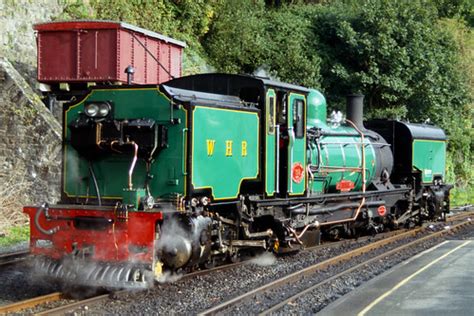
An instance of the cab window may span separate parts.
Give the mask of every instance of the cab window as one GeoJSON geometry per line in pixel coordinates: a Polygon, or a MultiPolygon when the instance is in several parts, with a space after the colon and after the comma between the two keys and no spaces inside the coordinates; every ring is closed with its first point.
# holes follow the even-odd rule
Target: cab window
{"type": "Polygon", "coordinates": [[[303,138],[304,136],[304,101],[301,99],[295,99],[293,102],[293,126],[296,138],[303,138]]]}
{"type": "Polygon", "coordinates": [[[275,99],[274,97],[270,97],[268,102],[269,102],[268,108],[267,119],[267,134],[274,134],[275,124],[275,99]]]}

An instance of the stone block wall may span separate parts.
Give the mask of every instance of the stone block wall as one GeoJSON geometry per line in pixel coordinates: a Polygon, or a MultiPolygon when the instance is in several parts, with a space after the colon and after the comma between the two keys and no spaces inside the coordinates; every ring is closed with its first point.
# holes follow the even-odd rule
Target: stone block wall
{"type": "Polygon", "coordinates": [[[4,195],[13,194],[15,199],[24,199],[19,204],[31,203],[35,204],[45,201],[52,203],[56,202],[60,199],[61,153],[61,126],[44,105],[38,96],[7,59],[0,57],[0,190],[4,195]]]}
{"type": "Polygon", "coordinates": [[[64,6],[63,2],[59,0],[0,0],[0,23],[1,27],[0,38],[0,57],[5,57],[9,59],[24,78],[35,88],[36,82],[36,39],[33,27],[34,24],[45,22],[49,22],[63,12],[64,6]]]}

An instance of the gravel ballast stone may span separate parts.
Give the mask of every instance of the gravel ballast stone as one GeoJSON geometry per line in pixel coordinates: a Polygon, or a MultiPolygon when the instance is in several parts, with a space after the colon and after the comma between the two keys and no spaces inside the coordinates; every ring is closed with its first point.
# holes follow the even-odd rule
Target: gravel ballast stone
{"type": "MultiPolygon", "coordinates": [[[[170,283],[157,284],[154,288],[143,291],[121,292],[102,303],[89,306],[87,310],[83,309],[76,310],[79,314],[83,313],[102,314],[119,314],[123,315],[156,313],[165,314],[195,314],[294,272],[365,245],[371,241],[362,239],[356,242],[344,243],[337,247],[328,246],[312,250],[301,251],[297,254],[274,257],[270,254],[258,257],[249,263],[224,270],[180,280],[170,283]],[[271,264],[264,267],[259,264],[271,264]]],[[[455,234],[439,238],[435,241],[423,242],[413,249],[401,252],[391,257],[373,263],[369,266],[328,284],[307,295],[300,301],[292,302],[279,311],[286,313],[313,313],[320,310],[331,302],[384,271],[420,252],[448,238],[456,239],[465,238],[471,238],[474,234],[474,229],[470,226],[455,234]]],[[[240,313],[256,313],[276,304],[314,283],[327,279],[350,266],[353,266],[378,254],[383,250],[378,250],[355,258],[348,262],[332,266],[314,275],[305,277],[299,281],[292,283],[281,288],[277,288],[243,302],[229,310],[224,311],[225,314],[240,313]]],[[[386,247],[391,249],[416,238],[405,238],[386,247]]],[[[29,281],[25,281],[17,287],[26,293],[25,288],[31,289],[29,281]]],[[[446,224],[441,223],[432,230],[442,230],[446,224]]],[[[53,292],[54,286],[50,285],[49,292],[53,292]]],[[[429,233],[423,233],[416,237],[424,236],[429,233]]],[[[174,275],[171,279],[177,279],[174,275]]]]}
{"type": "MultiPolygon", "coordinates": [[[[218,271],[208,275],[203,275],[193,278],[171,283],[160,284],[155,287],[144,292],[118,295],[114,300],[107,301],[99,306],[93,306],[88,310],[99,313],[127,314],[134,313],[166,313],[188,314],[197,313],[275,280],[283,276],[338,255],[369,243],[362,240],[360,243],[347,244],[337,248],[328,247],[311,251],[303,251],[293,255],[278,257],[275,264],[268,266],[259,266],[255,264],[247,264],[228,270],[218,271]]],[[[271,305],[267,298],[278,297],[289,297],[296,284],[279,289],[275,289],[275,293],[265,295],[241,304],[226,312],[252,313],[261,310],[260,306],[271,305]]],[[[348,283],[348,289],[358,286],[367,279],[378,274],[378,270],[374,271],[370,270],[370,275],[365,278],[358,278],[353,282],[348,283]]],[[[331,301],[345,293],[332,286],[330,293],[335,293],[329,296],[335,298],[327,301],[331,301]]],[[[384,263],[388,268],[405,259],[397,254],[398,261],[384,263]]],[[[319,274],[323,279],[335,274],[328,272],[319,274]]],[[[444,224],[439,224],[432,229],[436,230],[443,229],[444,224]]],[[[408,242],[414,239],[408,238],[396,244],[408,242]]]]}

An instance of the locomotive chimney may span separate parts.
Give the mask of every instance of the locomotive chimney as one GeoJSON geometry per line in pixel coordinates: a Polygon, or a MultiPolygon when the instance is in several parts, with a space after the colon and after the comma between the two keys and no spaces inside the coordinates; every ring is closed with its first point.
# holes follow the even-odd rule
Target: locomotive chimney
{"type": "Polygon", "coordinates": [[[349,120],[354,123],[355,126],[361,130],[365,130],[365,128],[363,124],[363,103],[364,95],[360,94],[351,94],[346,96],[347,100],[346,117],[349,120]]]}

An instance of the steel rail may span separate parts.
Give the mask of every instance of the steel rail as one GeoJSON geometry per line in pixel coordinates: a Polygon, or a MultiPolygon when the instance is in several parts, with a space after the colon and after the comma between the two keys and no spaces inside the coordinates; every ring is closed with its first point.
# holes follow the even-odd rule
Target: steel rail
{"type": "Polygon", "coordinates": [[[0,306],[0,314],[4,314],[16,312],[42,304],[55,301],[62,299],[62,293],[58,292],[53,293],[49,294],[13,303],[6,305],[0,306]]]}
{"type": "Polygon", "coordinates": [[[466,206],[467,208],[468,209],[460,208],[462,211],[458,213],[455,213],[449,216],[447,216],[445,222],[454,221],[456,220],[466,218],[464,217],[474,216],[474,208],[471,206],[466,206]]]}
{"type": "Polygon", "coordinates": [[[345,270],[323,281],[313,285],[284,300],[260,313],[258,315],[264,316],[277,311],[283,307],[287,304],[299,298],[308,293],[313,291],[319,287],[323,286],[343,276],[363,268],[368,265],[375,262],[379,261],[387,257],[398,253],[409,248],[425,241],[437,238],[457,230],[465,226],[474,224],[472,221],[466,221],[455,225],[447,229],[433,233],[411,242],[395,248],[367,260],[345,270]]]}
{"type": "Polygon", "coordinates": [[[451,209],[451,211],[470,211],[474,210],[474,205],[470,204],[468,204],[461,206],[457,206],[451,209]]]}
{"type": "Polygon", "coordinates": [[[83,306],[88,306],[96,304],[104,301],[109,299],[110,298],[110,294],[103,294],[101,295],[95,296],[90,298],[81,300],[71,303],[54,308],[37,313],[35,313],[35,316],[54,315],[63,315],[67,313],[72,312],[73,310],[83,306]]]}
{"type": "MultiPolygon", "coordinates": [[[[384,233],[380,233],[374,236],[366,236],[360,237],[356,240],[352,239],[345,239],[338,241],[329,242],[314,246],[304,248],[300,251],[311,251],[311,252],[326,248],[336,248],[341,246],[350,245],[353,241],[360,242],[364,242],[369,241],[372,239],[389,238],[407,231],[406,229],[399,229],[401,230],[392,231],[384,233]]],[[[241,261],[222,265],[207,269],[194,271],[183,275],[178,281],[190,279],[194,277],[201,276],[213,273],[219,271],[223,271],[248,264],[251,264],[254,257],[248,257],[250,258],[241,261]]]]}
{"type": "MultiPolygon", "coordinates": [[[[73,311],[83,306],[96,304],[104,301],[110,298],[110,294],[105,294],[87,299],[81,300],[75,302],[37,313],[34,315],[62,315],[73,311]]],[[[224,271],[251,263],[252,258],[248,258],[250,259],[237,262],[214,267],[209,269],[195,271],[184,275],[176,282],[180,282],[196,277],[211,274],[218,271],[224,271]]],[[[27,305],[22,305],[22,302],[11,304],[11,306],[18,305],[18,307],[14,310],[7,309],[4,313],[18,311],[45,303],[59,300],[64,297],[60,296],[58,299],[50,300],[43,300],[39,297],[31,300],[34,301],[38,300],[37,304],[27,305]]],[[[331,247],[332,248],[348,244],[352,241],[350,239],[329,243],[303,249],[306,251],[315,251],[318,249],[331,247]]],[[[113,294],[118,297],[122,294],[128,294],[128,291],[118,291],[113,294]]],[[[359,238],[358,241],[365,241],[371,238],[371,236],[366,236],[368,237],[359,238]]],[[[396,232],[385,233],[391,236],[396,232]]],[[[0,308],[0,315],[3,311],[0,308]]],[[[59,295],[62,293],[54,293],[59,295]]],[[[378,235],[378,237],[382,234],[378,235]]]]}
{"type": "MultiPolygon", "coordinates": [[[[426,231],[427,227],[420,227],[415,229],[383,239],[345,253],[308,267],[271,282],[260,287],[238,296],[197,314],[200,315],[213,315],[233,306],[242,301],[249,299],[255,295],[262,293],[268,290],[283,286],[289,283],[294,282],[307,275],[310,275],[327,268],[327,267],[351,260],[352,258],[369,252],[402,239],[415,236],[420,233],[426,231]]],[[[438,236],[453,230],[454,226],[453,227],[434,233],[424,237],[435,238],[431,236],[438,236]]],[[[459,218],[473,215],[470,211],[466,213],[457,215],[459,218]]],[[[464,225],[473,223],[470,221],[462,224],[464,225]]],[[[449,220],[453,220],[451,216],[449,220]]]]}
{"type": "MultiPolygon", "coordinates": [[[[98,296],[82,300],[69,304],[68,304],[38,313],[35,315],[61,315],[72,311],[86,305],[91,305],[106,301],[110,298],[110,294],[104,294],[98,296]]],[[[185,274],[178,281],[178,282],[195,277],[214,273],[218,271],[223,271],[248,264],[252,258],[249,259],[204,270],[200,270],[185,274]]],[[[390,238],[396,238],[403,233],[403,236],[415,234],[425,228],[422,227],[417,230],[417,232],[402,230],[387,232],[389,233],[379,234],[375,237],[369,236],[365,236],[356,240],[360,242],[368,241],[372,238],[382,237],[383,239],[376,242],[380,242],[390,238]]],[[[349,239],[336,242],[334,242],[306,248],[305,251],[316,251],[322,248],[331,248],[350,244],[353,240],[349,239]]],[[[467,212],[450,216],[448,220],[453,220],[471,215],[474,215],[474,212],[467,212]]],[[[122,294],[129,293],[128,291],[119,291],[114,293],[114,295],[119,296],[122,294]]],[[[23,309],[28,307],[24,307],[23,309]]],[[[403,238],[405,237],[398,237],[403,238]]]]}
{"type": "MultiPolygon", "coordinates": [[[[88,306],[97,304],[106,301],[110,299],[111,295],[118,296],[125,294],[129,294],[130,292],[126,290],[122,290],[111,293],[104,294],[81,300],[53,308],[54,309],[45,310],[41,312],[35,313],[35,316],[52,315],[62,315],[70,313],[79,308],[84,306],[88,306]]],[[[228,269],[245,264],[246,260],[241,262],[239,262],[228,264],[223,266],[219,266],[209,269],[205,270],[201,270],[182,275],[182,277],[179,281],[185,280],[194,277],[211,273],[215,271],[228,269]]],[[[38,305],[42,303],[46,303],[48,301],[44,301],[34,305],[38,305]]],[[[29,306],[15,310],[17,311],[29,307],[29,306]]],[[[0,312],[1,315],[1,309],[0,312]]]]}
{"type": "Polygon", "coordinates": [[[357,256],[371,251],[389,243],[408,237],[415,235],[425,229],[423,228],[416,228],[418,229],[408,231],[394,236],[371,243],[367,245],[326,260],[287,275],[282,278],[275,280],[260,287],[226,301],[209,309],[199,313],[198,315],[214,315],[222,311],[235,305],[240,302],[250,298],[267,290],[279,287],[297,280],[306,275],[311,274],[326,268],[331,265],[337,264],[344,261],[350,260],[353,256],[357,256]]]}
{"type": "Polygon", "coordinates": [[[29,250],[24,250],[20,251],[16,251],[16,252],[0,254],[0,266],[4,266],[14,264],[22,261],[26,259],[26,258],[29,254],[29,250]]]}
{"type": "MultiPolygon", "coordinates": [[[[376,248],[376,245],[384,245],[409,236],[415,235],[427,228],[421,227],[414,230],[407,231],[403,230],[394,231],[383,234],[379,234],[375,237],[371,236],[365,236],[357,240],[358,242],[365,241],[385,235],[384,238],[366,246],[358,248],[352,251],[327,260],[316,265],[294,273],[232,300],[221,304],[200,314],[205,315],[214,313],[231,306],[227,303],[234,302],[239,302],[244,297],[248,297],[257,294],[258,290],[262,288],[268,289],[281,282],[288,282],[302,272],[307,274],[317,266],[321,269],[335,263],[343,261],[343,257],[353,257],[355,252],[362,254],[376,248]],[[284,279],[288,281],[281,281],[284,279]]],[[[0,307],[0,314],[16,312],[46,303],[60,300],[64,298],[63,294],[59,292],[49,294],[6,305],[0,307]]],[[[83,306],[96,304],[109,299],[110,293],[97,296],[82,300],[37,313],[36,315],[60,315],[83,306]]],[[[179,281],[198,276],[210,274],[217,271],[222,271],[247,264],[252,260],[251,259],[238,262],[215,267],[210,269],[196,271],[184,275],[179,281]]],[[[17,262],[25,259],[30,251],[25,250],[12,253],[4,254],[0,255],[0,265],[17,262]],[[21,257],[17,260],[13,260],[2,262],[2,258],[10,258],[13,257],[21,257]]],[[[330,248],[337,247],[341,245],[349,244],[354,240],[348,239],[336,242],[332,242],[311,247],[305,248],[304,251],[314,251],[318,249],[330,247],[330,248]]],[[[468,211],[461,213],[457,213],[447,217],[446,221],[453,221],[470,216],[474,216],[474,212],[468,211]]],[[[428,237],[433,238],[434,235],[446,233],[455,229],[460,225],[464,225],[467,223],[463,223],[452,227],[448,230],[444,230],[425,237],[414,242],[420,242],[428,237]]],[[[472,205],[464,206],[458,209],[462,211],[472,209],[472,205]]],[[[288,302],[295,299],[296,295],[284,301],[288,302]]],[[[364,265],[376,259],[372,259],[359,265],[364,265]]],[[[127,292],[125,291],[114,292],[117,295],[127,292]]],[[[335,276],[323,282],[327,282],[336,278],[335,276]]],[[[338,276],[349,272],[345,271],[338,274],[338,276]]],[[[282,302],[277,306],[282,306],[286,304],[282,302]]],[[[280,308],[275,306],[271,308],[276,310],[280,308]]],[[[320,283],[313,287],[324,285],[320,283]]],[[[385,256],[389,253],[385,253],[380,256],[385,256]]],[[[350,269],[352,272],[356,267],[350,269]]],[[[401,247],[407,247],[408,244],[401,247]]]]}
{"type": "Polygon", "coordinates": [[[223,271],[246,264],[250,260],[244,260],[242,261],[236,262],[222,265],[207,269],[194,271],[183,275],[183,276],[179,281],[188,279],[199,276],[210,274],[217,271],[223,271]]]}

